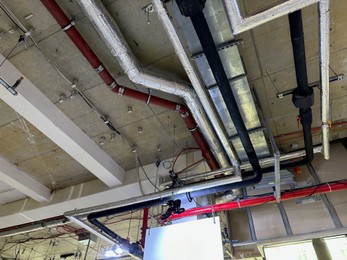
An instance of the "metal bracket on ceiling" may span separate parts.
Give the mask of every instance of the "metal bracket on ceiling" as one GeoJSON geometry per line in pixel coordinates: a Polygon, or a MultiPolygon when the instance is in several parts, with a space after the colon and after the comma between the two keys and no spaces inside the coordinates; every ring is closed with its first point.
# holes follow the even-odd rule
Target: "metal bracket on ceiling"
{"type": "Polygon", "coordinates": [[[68,30],[75,25],[75,23],[74,19],[72,19],[69,24],[68,23],[65,27],[61,28],[63,30],[61,31],[65,31],[64,32],[68,30]]]}
{"type": "Polygon", "coordinates": [[[154,12],[154,8],[152,4],[153,3],[151,3],[147,5],[142,8],[142,10],[147,16],[147,23],[150,24],[149,14],[153,12],[154,12]]]}
{"type": "Polygon", "coordinates": [[[19,78],[12,86],[5,80],[1,77],[0,78],[0,84],[4,86],[11,94],[15,96],[18,95],[18,92],[15,90],[19,85],[24,78],[22,77],[19,78]]]}
{"type": "MultiPolygon", "coordinates": [[[[280,92],[276,94],[276,98],[283,98],[288,95],[293,94],[295,88],[287,90],[286,91],[280,92]]],[[[342,72],[342,74],[338,74],[329,78],[329,82],[341,81],[342,80],[346,77],[345,76],[342,72]]],[[[308,86],[312,88],[318,87],[320,90],[320,83],[319,81],[308,84],[310,85],[308,86]]]]}

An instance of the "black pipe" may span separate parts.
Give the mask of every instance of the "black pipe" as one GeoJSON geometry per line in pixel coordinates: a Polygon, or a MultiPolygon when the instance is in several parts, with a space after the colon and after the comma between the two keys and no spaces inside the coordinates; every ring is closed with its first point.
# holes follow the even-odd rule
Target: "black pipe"
{"type": "MultiPolygon", "coordinates": [[[[138,256],[142,256],[142,250],[137,243],[131,243],[127,240],[123,238],[107,227],[97,219],[100,218],[105,217],[110,215],[114,215],[129,211],[141,209],[147,207],[152,207],[161,204],[166,204],[172,197],[170,194],[169,196],[160,198],[154,198],[151,200],[147,201],[106,210],[89,214],[87,218],[89,222],[97,227],[103,232],[107,234],[114,239],[120,244],[122,248],[127,250],[131,253],[138,256]]],[[[259,172],[251,178],[244,180],[240,182],[233,183],[211,188],[207,188],[202,190],[194,191],[187,193],[175,195],[175,200],[189,197],[192,198],[213,194],[215,193],[228,191],[234,189],[243,188],[252,185],[254,185],[261,181],[263,175],[259,172]]]]}
{"type": "Polygon", "coordinates": [[[306,154],[306,163],[310,163],[314,159],[313,147],[312,134],[311,130],[312,120],[312,112],[311,107],[314,103],[314,94],[313,89],[309,87],[307,75],[306,59],[305,50],[304,35],[301,9],[288,15],[289,20],[290,30],[295,67],[297,87],[293,92],[292,101],[295,106],[299,108],[300,120],[303,128],[305,148],[306,154]]]}
{"type": "Polygon", "coordinates": [[[248,157],[249,161],[252,166],[253,170],[256,175],[261,174],[261,169],[258,158],[255,151],[246,127],[243,120],[233,93],[227,76],[224,69],[210,30],[204,15],[202,11],[204,7],[205,0],[176,0],[182,14],[191,18],[191,20],[200,42],[210,67],[215,79],[232,120],[240,138],[241,142],[248,157]]]}
{"type": "Polygon", "coordinates": [[[288,15],[290,27],[290,31],[291,37],[294,60],[296,72],[297,87],[301,94],[306,95],[309,93],[309,87],[307,75],[306,58],[305,51],[304,36],[302,18],[301,9],[288,15]]]}

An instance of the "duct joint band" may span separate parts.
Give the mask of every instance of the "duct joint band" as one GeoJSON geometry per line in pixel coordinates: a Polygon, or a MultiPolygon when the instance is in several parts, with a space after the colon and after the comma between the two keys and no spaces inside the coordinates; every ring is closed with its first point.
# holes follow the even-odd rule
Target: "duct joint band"
{"type": "Polygon", "coordinates": [[[197,130],[198,126],[197,124],[194,128],[187,128],[189,132],[193,132],[197,130]]]}
{"type": "Polygon", "coordinates": [[[148,94],[148,95],[147,99],[146,104],[149,104],[151,101],[151,94],[148,94]]]}
{"type": "Polygon", "coordinates": [[[123,96],[125,89],[124,87],[119,87],[118,94],[118,95],[123,96]]]}
{"type": "Polygon", "coordinates": [[[104,70],[104,66],[101,64],[96,68],[93,69],[98,73],[98,74],[102,72],[104,70]]]}
{"type": "Polygon", "coordinates": [[[64,27],[62,27],[62,31],[66,32],[68,30],[75,25],[75,21],[73,20],[71,20],[69,24],[68,24],[64,27]]]}
{"type": "Polygon", "coordinates": [[[108,85],[108,88],[112,90],[113,89],[117,86],[117,84],[114,80],[112,83],[108,85]]]}

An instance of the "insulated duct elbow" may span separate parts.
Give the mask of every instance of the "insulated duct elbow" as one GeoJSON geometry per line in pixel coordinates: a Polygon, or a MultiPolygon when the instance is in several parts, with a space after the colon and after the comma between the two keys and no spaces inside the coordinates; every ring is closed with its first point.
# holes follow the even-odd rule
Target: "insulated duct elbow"
{"type": "Polygon", "coordinates": [[[123,39],[123,37],[117,25],[100,0],[79,0],[78,2],[81,7],[111,52],[111,53],[117,60],[127,75],[134,83],[142,85],[148,88],[164,92],[170,94],[178,96],[184,99],[187,105],[192,112],[194,117],[202,132],[213,154],[221,167],[228,167],[229,163],[227,158],[210,122],[209,121],[201,104],[195,94],[192,94],[191,88],[186,85],[168,80],[154,75],[143,70],[138,65],[136,59],[123,39]]]}

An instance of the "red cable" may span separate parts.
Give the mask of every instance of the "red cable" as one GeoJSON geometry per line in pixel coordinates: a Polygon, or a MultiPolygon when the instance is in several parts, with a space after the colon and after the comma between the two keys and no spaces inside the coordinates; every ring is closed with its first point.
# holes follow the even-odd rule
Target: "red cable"
{"type": "Polygon", "coordinates": [[[179,157],[183,152],[193,150],[200,150],[200,148],[183,148],[176,156],[174,160],[173,159],[172,169],[174,172],[174,167],[179,157]]]}

